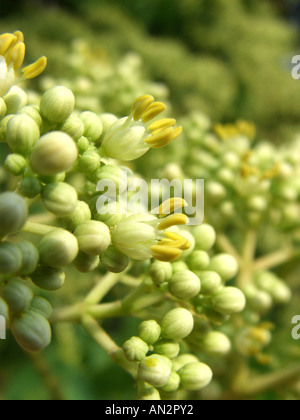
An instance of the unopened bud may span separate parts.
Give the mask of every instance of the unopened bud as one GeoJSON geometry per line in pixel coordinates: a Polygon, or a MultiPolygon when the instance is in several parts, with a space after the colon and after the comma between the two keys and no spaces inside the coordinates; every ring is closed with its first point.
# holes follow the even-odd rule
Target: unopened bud
{"type": "Polygon", "coordinates": [[[147,357],[139,364],[138,373],[138,378],[151,385],[155,387],[162,387],[167,384],[171,374],[171,363],[169,359],[160,355],[154,354],[147,357]]]}
{"type": "Polygon", "coordinates": [[[90,142],[89,141],[86,137],[82,136],[77,140],[77,146],[80,153],[82,154],[88,150],[90,146],[90,142]]]}
{"type": "Polygon", "coordinates": [[[156,343],[158,340],[161,334],[161,328],[159,324],[154,320],[146,320],[148,321],[143,321],[139,326],[139,335],[141,339],[145,341],[148,345],[152,345],[156,343]]]}
{"type": "Polygon", "coordinates": [[[1,296],[0,299],[0,316],[4,317],[7,320],[9,316],[9,309],[7,304],[3,298],[1,296]]]}
{"type": "Polygon", "coordinates": [[[170,359],[173,359],[177,357],[179,353],[180,349],[180,346],[177,340],[159,340],[154,346],[154,352],[158,354],[162,355],[170,359]]]}
{"type": "Polygon", "coordinates": [[[19,271],[22,275],[27,275],[31,274],[35,271],[39,261],[39,254],[38,250],[31,242],[24,240],[17,244],[18,247],[22,253],[22,265],[19,271]]]}
{"type": "Polygon", "coordinates": [[[12,87],[9,91],[3,98],[6,104],[7,108],[7,114],[15,114],[22,108],[27,104],[27,95],[24,91],[24,90],[19,87],[15,85],[16,86],[12,86],[12,87]]]}
{"type": "Polygon", "coordinates": [[[52,313],[52,307],[50,303],[44,298],[40,297],[34,297],[32,301],[30,306],[30,310],[38,313],[47,319],[48,319],[51,317],[52,313]]]}
{"type": "Polygon", "coordinates": [[[6,115],[7,111],[7,107],[5,102],[3,98],[1,96],[0,101],[0,119],[1,119],[6,115]]]}
{"type": "Polygon", "coordinates": [[[82,273],[88,273],[93,271],[98,267],[100,263],[100,259],[99,256],[94,256],[86,254],[80,251],[77,256],[75,260],[74,259],[73,264],[76,268],[76,269],[82,273]]]}
{"type": "Polygon", "coordinates": [[[212,381],[213,374],[210,368],[205,364],[199,362],[197,363],[191,363],[186,365],[179,371],[180,381],[181,386],[185,389],[189,391],[198,391],[206,387],[212,381]]]}
{"type": "Polygon", "coordinates": [[[8,234],[16,233],[23,227],[26,222],[28,214],[27,206],[26,201],[22,197],[17,194],[10,192],[6,192],[1,194],[0,195],[0,221],[1,219],[0,228],[0,238],[2,238],[8,234]]]}
{"type": "Polygon", "coordinates": [[[27,177],[22,180],[22,182],[20,186],[19,192],[25,197],[33,199],[34,198],[41,193],[42,189],[42,188],[41,184],[37,178],[33,177],[27,177]]]}
{"type": "Polygon", "coordinates": [[[210,355],[215,356],[224,356],[228,354],[230,352],[231,348],[231,343],[227,336],[219,332],[211,331],[204,338],[202,342],[202,348],[204,352],[210,355]]]}
{"type": "Polygon", "coordinates": [[[130,260],[127,256],[122,253],[112,245],[110,245],[106,251],[101,255],[101,262],[106,269],[111,272],[116,273],[120,273],[122,272],[128,267],[130,260]]]}
{"type": "Polygon", "coordinates": [[[159,287],[163,284],[169,281],[171,277],[173,272],[171,263],[156,261],[150,266],[149,273],[154,283],[157,287],[159,287]]]}
{"type": "Polygon", "coordinates": [[[197,357],[191,354],[182,354],[172,360],[172,369],[176,372],[178,372],[180,369],[188,364],[193,363],[198,363],[199,361],[197,357]]]}
{"type": "Polygon", "coordinates": [[[222,284],[222,280],[219,274],[216,273],[211,271],[203,271],[205,272],[200,272],[198,273],[201,283],[201,293],[204,295],[211,295],[217,292],[219,288],[220,288],[222,284]]]}
{"type": "Polygon", "coordinates": [[[196,247],[201,250],[206,251],[210,250],[214,245],[216,240],[216,233],[213,227],[209,225],[205,224],[201,224],[203,225],[198,226],[195,228],[193,233],[196,241],[196,247]]]}
{"type": "Polygon", "coordinates": [[[125,355],[126,358],[131,362],[140,362],[145,358],[147,353],[148,353],[149,349],[148,345],[142,339],[138,337],[132,337],[123,344],[123,351],[125,355]]]}
{"type": "Polygon", "coordinates": [[[32,300],[34,295],[32,290],[29,286],[28,283],[20,278],[12,278],[8,283],[3,292],[3,296],[8,305],[11,312],[16,313],[20,313],[25,311],[29,306],[32,300]]]}
{"type": "Polygon", "coordinates": [[[78,243],[76,237],[69,232],[65,230],[61,229],[56,229],[44,236],[42,240],[39,245],[40,257],[42,264],[55,268],[63,267],[72,263],[76,257],[78,253],[78,243]]]}
{"type": "Polygon", "coordinates": [[[167,392],[175,392],[179,389],[180,383],[180,377],[176,372],[172,371],[169,379],[167,383],[163,388],[162,386],[162,391],[167,392]]]}
{"type": "Polygon", "coordinates": [[[19,114],[11,118],[7,125],[6,132],[6,140],[10,148],[15,152],[24,155],[26,155],[30,153],[33,146],[38,140],[40,136],[40,132],[38,127],[34,120],[25,114],[19,114]]]}
{"type": "Polygon", "coordinates": [[[78,165],[78,169],[83,173],[88,175],[92,175],[95,174],[100,167],[101,163],[101,159],[99,153],[98,155],[97,151],[87,150],[89,151],[84,152],[80,158],[79,157],[78,165]]]}
{"type": "Polygon", "coordinates": [[[91,212],[89,206],[83,201],[77,201],[77,205],[74,211],[68,216],[63,218],[63,221],[65,225],[68,230],[73,231],[77,228],[76,227],[85,222],[89,220],[91,220],[91,212]]]}
{"type": "Polygon", "coordinates": [[[73,111],[75,106],[75,98],[72,92],[68,88],[61,86],[55,86],[44,93],[41,100],[40,107],[41,115],[47,120],[52,123],[58,124],[66,121],[73,111]]]}
{"type": "Polygon", "coordinates": [[[210,258],[207,252],[203,251],[195,251],[189,256],[188,260],[188,264],[191,270],[195,272],[196,271],[201,271],[207,268],[210,262],[210,258]]]}
{"type": "Polygon", "coordinates": [[[22,254],[20,250],[15,244],[8,242],[1,242],[0,245],[0,273],[2,274],[15,273],[19,271],[22,265],[22,254]]]}
{"type": "Polygon", "coordinates": [[[77,205],[78,199],[77,193],[75,189],[70,185],[66,183],[61,183],[57,183],[49,184],[44,187],[42,194],[42,201],[47,210],[52,213],[58,216],[68,216],[72,214],[75,210],[77,205]]]}
{"type": "Polygon", "coordinates": [[[217,272],[219,274],[223,281],[227,281],[233,278],[237,275],[239,268],[237,261],[231,255],[227,254],[221,254],[212,258],[210,263],[209,266],[209,270],[217,272]]]}
{"type": "Polygon", "coordinates": [[[17,154],[9,154],[6,159],[4,165],[5,169],[12,174],[16,176],[19,176],[24,174],[26,170],[27,166],[27,162],[25,158],[21,155],[17,154]]]}
{"type": "Polygon", "coordinates": [[[243,293],[239,289],[232,287],[227,287],[222,289],[221,289],[213,295],[212,300],[212,305],[214,309],[222,314],[227,315],[231,315],[242,312],[246,305],[246,299],[243,293]]]}
{"type": "Polygon", "coordinates": [[[65,280],[65,274],[63,270],[49,267],[40,267],[32,274],[31,278],[34,284],[40,288],[44,290],[51,291],[56,291],[62,288],[64,284],[65,280]]]}
{"type": "Polygon", "coordinates": [[[28,116],[33,119],[38,127],[41,128],[42,124],[42,118],[39,111],[38,107],[34,105],[29,105],[22,108],[18,111],[18,114],[24,114],[28,116]]]}
{"type": "Polygon", "coordinates": [[[64,132],[74,139],[76,141],[80,139],[83,135],[84,131],[84,125],[81,119],[75,115],[71,115],[64,123],[60,128],[60,130],[64,132]]]}
{"type": "Polygon", "coordinates": [[[171,339],[178,340],[182,339],[186,337],[192,332],[194,325],[194,320],[192,314],[187,310],[183,308],[176,308],[169,311],[164,317],[161,324],[163,337],[171,339]]]}
{"type": "Polygon", "coordinates": [[[172,294],[179,299],[188,300],[192,298],[197,296],[200,292],[201,288],[201,283],[199,277],[191,271],[182,271],[184,272],[179,272],[173,275],[169,282],[169,289],[172,294]]]}
{"type": "Polygon", "coordinates": [[[100,137],[102,133],[103,129],[103,125],[101,120],[95,113],[88,111],[81,113],[79,117],[83,123],[84,125],[84,134],[83,134],[88,140],[92,142],[96,142],[100,137]]]}
{"type": "MultiPolygon", "coordinates": [[[[114,187],[115,185],[115,189],[113,189],[112,194],[113,199],[116,193],[117,194],[121,194],[126,190],[127,186],[127,177],[126,172],[119,167],[118,166],[110,165],[106,165],[102,167],[101,167],[99,171],[97,171],[96,178],[96,182],[103,181],[107,181],[111,182],[114,187]]],[[[109,197],[110,193],[109,188],[106,192],[105,190],[105,195],[109,197]]]]}
{"type": "Polygon", "coordinates": [[[111,243],[111,238],[109,228],[103,223],[96,221],[87,221],[78,226],[75,231],[74,234],[77,238],[79,245],[79,249],[83,252],[90,255],[100,255],[106,251],[108,247],[111,243]]]}
{"type": "Polygon", "coordinates": [[[149,386],[150,387],[144,387],[144,388],[140,393],[138,399],[139,400],[151,400],[149,401],[161,400],[160,395],[157,389],[154,388],[149,386]]]}

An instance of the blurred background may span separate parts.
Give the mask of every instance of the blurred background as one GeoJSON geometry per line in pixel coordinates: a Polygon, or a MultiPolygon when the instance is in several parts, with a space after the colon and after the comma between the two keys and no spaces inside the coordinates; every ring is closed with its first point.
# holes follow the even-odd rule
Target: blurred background
{"type": "MultiPolygon", "coordinates": [[[[300,0],[55,0],[0,0],[0,32],[19,30],[24,32],[27,49],[26,61],[31,62],[41,55],[47,55],[49,64],[44,76],[31,87],[41,92],[59,82],[75,91],[78,108],[98,112],[111,112],[121,116],[127,114],[131,103],[140,93],[150,93],[170,103],[176,116],[182,117],[195,110],[208,115],[214,123],[226,123],[241,119],[253,121],[258,128],[259,136],[276,143],[292,138],[300,129],[299,111],[300,107],[300,83],[291,78],[292,56],[300,54],[300,0]]],[[[0,399],[136,399],[136,389],[127,374],[111,363],[107,356],[78,326],[56,326],[54,343],[42,356],[28,357],[10,339],[0,345],[0,399]],[[1,360],[5,360],[5,366],[1,365],[1,360]]],[[[107,326],[120,345],[136,330],[136,320],[119,320],[107,326]]],[[[86,285],[75,283],[64,291],[64,301],[71,294],[76,302],[86,285]]]]}

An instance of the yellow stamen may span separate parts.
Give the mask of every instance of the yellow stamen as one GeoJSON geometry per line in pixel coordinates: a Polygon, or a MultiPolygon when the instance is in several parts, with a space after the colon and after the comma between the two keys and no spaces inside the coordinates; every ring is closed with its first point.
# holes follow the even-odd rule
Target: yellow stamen
{"type": "Polygon", "coordinates": [[[154,131],[170,127],[175,126],[176,122],[176,120],[171,118],[165,118],[154,122],[149,125],[149,130],[154,131]]]}
{"type": "Polygon", "coordinates": [[[16,41],[15,41],[16,43],[20,42],[24,42],[24,36],[22,32],[20,31],[15,31],[14,34],[15,38],[16,36],[16,41]]]}
{"type": "Polygon", "coordinates": [[[10,48],[8,52],[6,57],[6,61],[8,65],[12,63],[15,70],[17,70],[22,66],[25,56],[25,44],[22,42],[16,44],[13,48],[10,48]]]}
{"type": "Polygon", "coordinates": [[[0,36],[0,55],[4,56],[7,52],[11,46],[14,42],[16,38],[14,35],[8,33],[0,36]]]}
{"type": "Polygon", "coordinates": [[[158,115],[166,110],[166,106],[164,103],[160,102],[154,102],[148,107],[144,113],[143,112],[142,118],[145,123],[148,122],[158,116],[158,115]]]}
{"type": "Polygon", "coordinates": [[[132,106],[132,112],[134,120],[137,121],[141,118],[143,114],[147,109],[154,101],[154,97],[150,95],[145,95],[138,98],[137,99],[132,106]]]}
{"type": "Polygon", "coordinates": [[[187,216],[182,214],[175,214],[167,217],[158,225],[158,229],[160,230],[164,230],[177,225],[182,225],[187,224],[189,220],[187,216]]]}
{"type": "Polygon", "coordinates": [[[153,134],[144,141],[151,147],[154,148],[159,148],[163,147],[169,143],[173,139],[174,133],[174,128],[170,127],[163,130],[160,130],[153,134]]]}
{"type": "Polygon", "coordinates": [[[281,166],[278,162],[273,170],[268,171],[263,174],[262,179],[263,180],[270,180],[278,176],[280,172],[281,166]]]}
{"type": "Polygon", "coordinates": [[[259,328],[252,328],[250,336],[251,338],[256,340],[262,344],[266,344],[266,336],[265,331],[259,328]]]}
{"type": "Polygon", "coordinates": [[[262,353],[260,353],[256,355],[256,359],[259,364],[265,366],[266,366],[271,364],[273,359],[272,358],[270,355],[264,354],[262,353]]]}
{"type": "Polygon", "coordinates": [[[252,175],[258,176],[259,178],[260,174],[260,172],[257,168],[244,164],[246,165],[243,165],[241,172],[242,177],[244,178],[248,178],[252,175]]]}
{"type": "Polygon", "coordinates": [[[181,134],[183,130],[182,126],[179,126],[175,128],[174,134],[172,140],[172,141],[178,138],[181,134]]]}
{"type": "Polygon", "coordinates": [[[171,262],[175,260],[180,256],[182,252],[179,249],[166,246],[162,246],[156,245],[151,247],[151,250],[153,257],[160,261],[165,262],[171,262]]]}
{"type": "Polygon", "coordinates": [[[47,65],[47,59],[46,57],[42,57],[39,59],[34,63],[26,67],[22,70],[24,78],[27,79],[31,79],[36,77],[40,75],[45,69],[47,65]]]}
{"type": "Polygon", "coordinates": [[[158,210],[160,217],[164,217],[180,209],[182,210],[182,209],[188,205],[188,204],[185,200],[181,198],[175,197],[176,198],[171,198],[167,200],[166,200],[159,206],[158,210]]]}

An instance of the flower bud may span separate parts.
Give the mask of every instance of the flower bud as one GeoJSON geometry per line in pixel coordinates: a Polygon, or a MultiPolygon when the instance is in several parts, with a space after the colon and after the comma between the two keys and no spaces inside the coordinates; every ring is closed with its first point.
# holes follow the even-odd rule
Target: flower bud
{"type": "Polygon", "coordinates": [[[110,193],[109,188],[106,192],[105,190],[105,195],[109,197],[112,196],[113,199],[115,197],[115,193],[117,194],[121,194],[126,190],[127,186],[127,176],[126,172],[119,167],[118,166],[110,165],[106,165],[102,167],[101,167],[96,176],[97,178],[97,182],[102,181],[108,181],[112,182],[115,187],[115,191],[112,191],[112,195],[110,195],[110,193]]]}
{"type": "Polygon", "coordinates": [[[21,275],[28,275],[33,273],[36,269],[37,265],[39,261],[39,253],[37,249],[31,242],[24,240],[20,242],[17,245],[20,250],[22,254],[22,265],[19,271],[21,275]]]}
{"type": "Polygon", "coordinates": [[[181,386],[185,389],[189,391],[198,391],[206,387],[212,381],[213,374],[210,368],[205,364],[199,362],[197,363],[191,363],[186,365],[179,371],[180,381],[181,386]]]}
{"type": "Polygon", "coordinates": [[[105,268],[109,271],[113,273],[120,273],[122,272],[128,267],[130,260],[129,258],[118,250],[112,245],[110,245],[106,251],[102,254],[100,259],[105,268]]]}
{"type": "Polygon", "coordinates": [[[201,313],[205,313],[204,314],[211,323],[215,325],[220,326],[222,325],[230,319],[230,316],[228,315],[224,315],[208,307],[203,310],[203,307],[201,313]]]}
{"type": "Polygon", "coordinates": [[[57,131],[53,131],[41,137],[33,148],[30,161],[33,171],[41,175],[54,175],[59,174],[68,170],[74,165],[78,156],[78,153],[76,145],[72,138],[68,135],[62,132],[57,131]]]}
{"type": "Polygon", "coordinates": [[[33,177],[27,177],[22,180],[19,191],[24,197],[30,198],[34,198],[41,193],[42,189],[42,188],[41,184],[37,178],[33,177]]]}
{"type": "Polygon", "coordinates": [[[212,298],[212,305],[214,309],[222,314],[227,315],[231,315],[242,312],[246,305],[246,299],[243,293],[239,289],[232,287],[227,287],[222,289],[221,289],[214,294],[212,298]]]}
{"type": "Polygon", "coordinates": [[[164,283],[169,281],[171,277],[173,272],[171,263],[156,261],[151,265],[151,266],[149,270],[149,275],[151,276],[152,280],[157,287],[159,287],[164,283]]]}
{"type": "Polygon", "coordinates": [[[16,340],[21,347],[28,351],[33,352],[38,352],[46,348],[50,344],[51,340],[51,328],[46,318],[34,311],[27,311],[18,318],[12,320],[11,325],[11,330],[16,340]]]}
{"type": "Polygon", "coordinates": [[[104,223],[110,228],[115,226],[121,222],[126,218],[126,214],[123,213],[118,202],[106,203],[102,208],[98,207],[99,196],[94,196],[92,200],[91,200],[89,204],[92,214],[92,218],[100,222],[104,223]],[[105,209],[106,212],[102,211],[105,209]],[[100,212],[101,209],[101,214],[100,212]]]}
{"type": "Polygon", "coordinates": [[[159,340],[154,346],[154,352],[158,354],[162,355],[168,358],[169,359],[173,359],[177,357],[179,353],[180,349],[180,347],[179,343],[175,340],[159,340]]]}
{"type": "Polygon", "coordinates": [[[7,111],[7,107],[5,102],[3,98],[1,96],[0,101],[0,119],[1,119],[6,115],[7,111]]]}
{"type": "Polygon", "coordinates": [[[45,299],[41,297],[34,297],[32,301],[30,306],[30,310],[38,313],[47,319],[51,319],[50,318],[52,314],[52,307],[50,303],[45,299]]]}
{"type": "Polygon", "coordinates": [[[182,271],[184,272],[179,272],[173,275],[169,282],[169,289],[172,294],[179,299],[188,300],[192,298],[197,296],[200,292],[201,288],[201,283],[199,277],[191,271],[182,271]]]}
{"type": "Polygon", "coordinates": [[[71,90],[65,87],[61,86],[55,86],[44,93],[41,100],[40,105],[40,109],[42,117],[52,123],[58,124],[66,121],[73,111],[75,106],[75,98],[71,90]]]}
{"type": "Polygon", "coordinates": [[[172,360],[172,369],[176,372],[181,371],[179,370],[188,364],[193,363],[198,363],[199,361],[197,357],[191,354],[182,354],[172,360]]]}
{"type": "Polygon", "coordinates": [[[7,192],[0,194],[0,221],[1,219],[0,228],[0,238],[2,238],[8,234],[17,233],[25,224],[27,219],[28,213],[26,201],[20,196],[14,193],[10,192],[7,192]]]}
{"type": "Polygon", "coordinates": [[[42,118],[40,114],[39,109],[36,105],[29,105],[22,108],[18,111],[18,114],[24,114],[28,116],[35,121],[35,122],[39,129],[42,125],[42,118]]]}
{"type": "Polygon", "coordinates": [[[251,284],[249,284],[243,289],[243,293],[245,294],[247,301],[247,303],[248,307],[257,313],[262,315],[268,312],[272,307],[273,301],[271,295],[265,291],[261,290],[258,289],[255,285],[251,284]]]}
{"type": "Polygon", "coordinates": [[[0,142],[4,142],[6,141],[5,136],[6,138],[6,132],[7,126],[9,122],[14,116],[15,115],[7,115],[7,116],[1,119],[0,122],[0,142]]]}
{"type": "Polygon", "coordinates": [[[219,274],[216,273],[211,271],[206,271],[202,272],[199,272],[198,275],[200,279],[201,283],[201,294],[206,295],[211,295],[217,292],[219,288],[220,288],[222,284],[222,280],[219,274]]]}
{"type": "Polygon", "coordinates": [[[99,154],[95,151],[89,150],[85,152],[84,152],[80,158],[79,157],[78,165],[78,169],[83,173],[88,175],[90,174],[91,175],[95,174],[100,167],[101,163],[101,159],[99,154]]]}
{"type": "Polygon", "coordinates": [[[261,272],[256,276],[255,281],[256,286],[260,289],[270,294],[276,304],[285,304],[289,302],[291,298],[291,291],[289,287],[282,281],[276,277],[273,273],[269,272],[261,272]]]}
{"type": "Polygon", "coordinates": [[[64,181],[66,177],[66,173],[64,172],[59,174],[50,176],[44,175],[39,175],[38,178],[43,184],[48,184],[60,182],[64,182],[64,181]]]}
{"type": "Polygon", "coordinates": [[[163,388],[162,386],[162,391],[169,392],[175,392],[179,389],[180,383],[180,377],[176,372],[172,371],[169,379],[167,383],[163,388]]]}
{"type": "Polygon", "coordinates": [[[23,107],[27,104],[27,95],[24,90],[17,86],[12,86],[8,93],[4,96],[3,97],[7,107],[7,114],[15,114],[23,107]]]}
{"type": "Polygon", "coordinates": [[[87,111],[80,114],[79,117],[83,123],[84,125],[84,131],[83,135],[90,141],[92,142],[96,142],[100,137],[102,133],[103,129],[103,125],[101,120],[95,113],[88,111],[87,111]]]}
{"type": "Polygon", "coordinates": [[[210,262],[210,258],[207,252],[203,251],[194,251],[190,256],[188,259],[188,264],[191,270],[195,272],[196,271],[201,271],[207,268],[210,262]]]}
{"type": "Polygon", "coordinates": [[[9,309],[7,304],[3,298],[1,296],[0,299],[0,316],[4,317],[7,320],[9,316],[9,309]]]}
{"type": "Polygon", "coordinates": [[[78,253],[78,243],[76,237],[67,231],[62,229],[56,229],[44,236],[42,240],[39,245],[40,256],[40,260],[43,265],[49,266],[54,268],[58,268],[66,266],[72,263],[76,257],[78,253]]]}
{"type": "Polygon", "coordinates": [[[34,296],[32,289],[29,287],[28,283],[20,278],[12,278],[8,283],[3,292],[3,296],[8,305],[11,312],[16,313],[20,313],[25,311],[29,306],[34,296]]]}
{"type": "Polygon", "coordinates": [[[108,113],[104,113],[99,116],[101,120],[103,126],[103,130],[102,135],[103,136],[107,133],[108,129],[116,122],[118,121],[118,119],[114,114],[108,113]]]}
{"type": "Polygon", "coordinates": [[[209,269],[210,271],[214,271],[219,274],[223,281],[227,281],[231,279],[237,275],[239,268],[237,261],[230,255],[228,254],[221,254],[212,258],[210,263],[209,265],[209,269]]]}
{"type": "Polygon", "coordinates": [[[204,352],[212,356],[224,356],[228,354],[230,352],[231,348],[231,343],[227,336],[219,332],[211,331],[205,337],[202,342],[202,346],[201,346],[204,352]]]}
{"type": "Polygon", "coordinates": [[[143,340],[138,337],[131,337],[130,339],[126,341],[123,345],[123,350],[126,358],[131,362],[140,362],[145,358],[147,353],[148,353],[149,349],[148,345],[143,340]]]}
{"type": "Polygon", "coordinates": [[[15,273],[19,271],[22,265],[22,254],[20,250],[15,244],[8,242],[1,242],[0,245],[0,273],[2,274],[15,273]]]}
{"type": "Polygon", "coordinates": [[[161,332],[161,328],[159,324],[154,320],[146,320],[148,321],[143,321],[139,326],[139,337],[149,345],[152,345],[157,342],[160,336],[161,332]]]}
{"type": "Polygon", "coordinates": [[[84,125],[81,119],[75,115],[71,115],[64,123],[60,128],[60,130],[67,134],[71,137],[76,141],[80,139],[83,135],[84,131],[84,125]]]}
{"type": "Polygon", "coordinates": [[[210,250],[214,245],[216,240],[216,233],[213,227],[209,225],[205,224],[196,227],[193,232],[196,242],[196,247],[201,250],[206,251],[210,250]]]}
{"type": "Polygon", "coordinates": [[[42,194],[42,201],[47,210],[52,213],[58,216],[68,216],[72,214],[75,210],[78,202],[78,198],[76,190],[70,185],[66,183],[58,183],[49,184],[44,187],[42,194]]]}
{"type": "Polygon", "coordinates": [[[145,387],[140,393],[138,399],[139,400],[148,400],[152,401],[161,400],[158,390],[152,387],[145,387]]]}
{"type": "Polygon", "coordinates": [[[81,154],[85,152],[89,149],[90,145],[90,143],[88,139],[86,137],[82,136],[77,141],[77,145],[78,149],[81,154]]]}
{"type": "Polygon", "coordinates": [[[38,127],[34,120],[25,114],[19,114],[11,118],[7,125],[6,132],[6,140],[9,146],[14,152],[26,155],[30,153],[33,146],[38,140],[40,136],[40,132],[38,127]]]}
{"type": "Polygon", "coordinates": [[[187,310],[183,308],[176,308],[169,311],[164,317],[161,324],[162,330],[162,335],[166,338],[177,340],[182,339],[186,337],[192,332],[194,325],[194,320],[192,314],[187,310]]]}
{"type": "Polygon", "coordinates": [[[171,363],[169,359],[160,355],[154,354],[147,357],[139,364],[138,373],[138,378],[151,385],[154,387],[162,387],[167,384],[171,374],[171,363]]]}
{"type": "Polygon", "coordinates": [[[170,265],[172,265],[172,268],[173,274],[177,274],[179,272],[188,271],[189,269],[186,263],[182,261],[176,261],[170,265]]]}
{"type": "Polygon", "coordinates": [[[62,288],[64,284],[65,280],[65,274],[63,270],[49,267],[38,267],[38,269],[32,274],[31,278],[34,284],[40,288],[44,290],[51,291],[56,291],[62,288]]]}
{"type": "Polygon", "coordinates": [[[111,243],[111,238],[109,228],[103,223],[96,221],[86,221],[77,227],[74,234],[77,238],[79,245],[79,250],[87,254],[96,256],[101,254],[105,252],[111,243]]]}
{"type": "Polygon", "coordinates": [[[6,159],[4,165],[5,169],[12,174],[16,176],[19,176],[24,174],[26,170],[27,166],[27,162],[25,158],[21,155],[17,154],[9,154],[6,159]]]}
{"type": "Polygon", "coordinates": [[[77,205],[74,211],[68,216],[63,218],[63,221],[65,225],[68,230],[73,231],[77,228],[76,227],[85,222],[89,220],[91,220],[91,212],[89,207],[87,203],[83,201],[77,201],[77,205]]]}
{"type": "Polygon", "coordinates": [[[98,267],[100,263],[100,259],[99,256],[94,256],[83,253],[84,252],[79,252],[76,258],[73,263],[76,269],[82,273],[88,273],[93,271],[98,267]]]}

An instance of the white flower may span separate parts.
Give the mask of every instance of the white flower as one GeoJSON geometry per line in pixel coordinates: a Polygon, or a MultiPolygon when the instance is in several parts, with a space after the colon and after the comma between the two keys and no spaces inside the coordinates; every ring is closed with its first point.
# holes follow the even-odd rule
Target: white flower
{"type": "Polygon", "coordinates": [[[9,90],[14,83],[15,79],[15,73],[13,68],[11,64],[8,68],[5,58],[2,56],[0,56],[0,97],[4,96],[9,90]]]}

